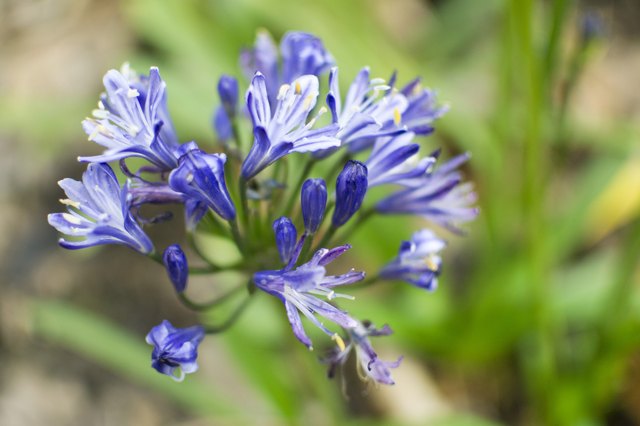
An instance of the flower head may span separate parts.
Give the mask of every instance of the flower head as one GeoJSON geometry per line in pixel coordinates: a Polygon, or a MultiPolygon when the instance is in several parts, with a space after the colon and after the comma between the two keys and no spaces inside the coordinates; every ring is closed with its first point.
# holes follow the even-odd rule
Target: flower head
{"type": "MultiPolygon", "coordinates": [[[[278,298],[284,303],[288,318],[297,339],[308,347],[312,348],[311,341],[304,331],[299,313],[300,312],[325,333],[333,338],[338,338],[337,334],[325,327],[316,315],[326,318],[344,328],[356,327],[357,322],[346,313],[327,302],[320,299],[318,295],[324,296],[329,300],[339,297],[350,297],[345,295],[335,293],[334,288],[338,286],[354,283],[364,278],[364,273],[352,270],[342,275],[335,276],[327,275],[325,266],[330,263],[351,247],[346,245],[337,247],[331,250],[325,249],[318,250],[310,261],[294,269],[293,268],[299,254],[297,250],[288,266],[281,270],[261,271],[254,274],[253,281],[258,288],[278,298]]],[[[305,241],[303,236],[298,245],[305,241]]]]}
{"type": "Polygon", "coordinates": [[[186,289],[188,277],[188,262],[185,254],[178,244],[173,244],[166,248],[163,254],[163,264],[164,264],[168,275],[177,293],[182,293],[186,289]]]}
{"type": "Polygon", "coordinates": [[[83,120],[83,128],[91,140],[107,148],[101,156],[79,157],[79,161],[96,162],[108,162],[134,156],[144,158],[152,163],[161,171],[169,171],[177,165],[177,154],[178,140],[172,125],[166,105],[165,83],[162,79],[157,68],[152,67],[149,72],[149,76],[138,75],[125,66],[121,72],[114,70],[108,71],[104,78],[105,93],[101,98],[98,109],[93,112],[94,117],[83,120]]]}
{"type": "Polygon", "coordinates": [[[198,368],[197,361],[197,349],[199,344],[205,336],[205,329],[201,326],[194,326],[186,328],[175,328],[169,321],[164,320],[160,325],[153,327],[146,337],[146,342],[154,347],[152,354],[152,367],[161,373],[169,376],[178,381],[183,381],[185,374],[196,372],[198,368]]]}
{"type": "Polygon", "coordinates": [[[353,160],[349,160],[345,165],[336,182],[336,201],[334,213],[332,219],[332,224],[337,227],[344,225],[360,208],[367,190],[367,168],[363,163],[353,160]]]}
{"type": "Polygon", "coordinates": [[[398,279],[403,280],[418,287],[434,291],[437,287],[437,279],[441,270],[441,259],[438,253],[446,246],[446,242],[438,237],[431,231],[427,229],[423,229],[413,234],[409,241],[403,241],[400,247],[397,257],[380,271],[380,277],[384,279],[398,279]]]}
{"type": "Polygon", "coordinates": [[[182,146],[178,167],[172,171],[169,177],[169,186],[175,191],[183,194],[189,199],[185,204],[188,218],[204,215],[203,206],[210,208],[225,220],[233,220],[236,215],[235,207],[227,190],[224,173],[224,167],[226,160],[226,154],[208,154],[198,148],[193,142],[182,146]]]}
{"type": "Polygon", "coordinates": [[[83,175],[82,182],[67,178],[60,181],[59,185],[65,192],[68,198],[60,201],[67,206],[67,213],[56,213],[48,215],[48,223],[66,236],[59,240],[60,245],[69,249],[79,249],[104,244],[121,244],[126,245],[144,254],[152,253],[154,245],[135,220],[129,209],[131,200],[127,184],[121,187],[112,169],[107,164],[91,163],[83,175]]]}
{"type": "Polygon", "coordinates": [[[392,362],[380,360],[373,348],[369,340],[369,336],[384,336],[392,334],[391,328],[387,325],[380,329],[376,329],[369,321],[357,322],[356,326],[347,330],[346,346],[343,348],[334,348],[331,354],[322,361],[329,364],[329,369],[328,374],[330,378],[334,377],[336,368],[345,364],[351,351],[355,351],[357,360],[358,372],[362,379],[371,379],[379,383],[391,385],[395,383],[392,379],[390,369],[398,367],[402,360],[402,356],[392,362]]]}
{"type": "Polygon", "coordinates": [[[462,176],[456,169],[459,165],[468,159],[468,155],[464,154],[450,160],[429,174],[402,182],[407,188],[392,194],[379,202],[376,206],[377,211],[384,214],[415,214],[457,233],[462,232],[456,224],[474,220],[478,213],[478,208],[472,206],[475,202],[477,197],[473,190],[472,184],[468,182],[461,184],[462,176]]]}

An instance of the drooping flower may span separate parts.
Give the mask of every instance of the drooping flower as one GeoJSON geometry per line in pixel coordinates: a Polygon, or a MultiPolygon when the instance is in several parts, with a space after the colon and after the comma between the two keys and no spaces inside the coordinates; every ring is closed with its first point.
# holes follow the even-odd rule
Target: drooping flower
{"type": "Polygon", "coordinates": [[[112,169],[107,164],[93,163],[88,165],[81,182],[68,178],[61,180],[59,184],[68,198],[60,201],[67,206],[67,213],[54,213],[48,215],[48,222],[65,236],[59,240],[61,246],[68,249],[79,249],[104,244],[119,244],[126,245],[144,254],[150,254],[153,250],[153,244],[136,221],[129,210],[131,201],[128,188],[128,183],[121,187],[112,169]]]}
{"type": "Polygon", "coordinates": [[[321,224],[324,216],[327,200],[327,192],[325,180],[319,179],[307,179],[303,184],[301,190],[301,209],[306,233],[313,234],[317,231],[321,224]]]}
{"type": "Polygon", "coordinates": [[[336,126],[330,125],[317,129],[312,129],[315,118],[307,122],[307,117],[316,104],[319,88],[318,78],[311,75],[305,75],[293,81],[291,85],[285,85],[281,86],[273,114],[267,96],[267,83],[264,76],[260,73],[256,73],[247,92],[247,107],[253,123],[254,133],[254,142],[247,156],[242,165],[242,176],[246,181],[253,177],[265,168],[280,158],[290,153],[297,152],[302,153],[326,149],[338,146],[341,141],[335,136],[336,126]]]}
{"type": "Polygon", "coordinates": [[[318,76],[328,70],[334,62],[333,57],[326,50],[321,40],[313,35],[302,32],[287,32],[281,40],[280,49],[283,64],[279,68],[279,59],[278,48],[267,31],[259,31],[253,48],[244,50],[241,54],[240,61],[245,74],[248,79],[252,79],[256,72],[260,72],[264,77],[267,84],[267,98],[272,108],[275,106],[280,86],[284,84],[290,84],[298,78],[304,75],[313,75],[318,76]]]}
{"type": "Polygon", "coordinates": [[[349,160],[345,165],[336,182],[336,197],[334,213],[332,219],[333,226],[338,227],[344,225],[360,208],[367,190],[367,168],[363,163],[353,160],[349,160]]]}
{"type": "Polygon", "coordinates": [[[392,194],[378,203],[375,209],[381,214],[407,214],[418,215],[456,233],[462,232],[457,225],[475,219],[479,211],[477,207],[471,207],[476,202],[477,197],[470,182],[461,183],[462,178],[460,172],[455,169],[468,158],[468,154],[464,154],[450,160],[429,174],[403,182],[407,188],[392,194]]]}
{"type": "Polygon", "coordinates": [[[168,277],[169,277],[177,293],[181,293],[185,291],[187,285],[189,268],[188,270],[188,262],[185,253],[178,244],[173,244],[166,248],[163,254],[163,263],[166,269],[168,277]]]}
{"type": "Polygon", "coordinates": [[[107,71],[103,81],[106,91],[101,98],[98,109],[93,112],[94,117],[83,120],[83,128],[91,140],[107,148],[102,155],[79,157],[79,161],[94,162],[108,162],[129,157],[141,157],[151,162],[160,171],[169,171],[177,165],[177,156],[178,140],[169,116],[166,104],[166,84],[162,79],[156,66],[151,68],[148,76],[138,75],[125,66],[121,72],[114,70],[107,71]]]}
{"type": "Polygon", "coordinates": [[[435,156],[430,156],[420,159],[416,158],[420,146],[412,141],[415,135],[412,131],[395,136],[379,138],[376,140],[368,160],[365,163],[368,170],[368,186],[371,187],[379,185],[392,183],[402,185],[407,185],[417,178],[424,177],[436,160],[435,156]]]}
{"type": "Polygon", "coordinates": [[[350,353],[355,350],[359,376],[363,379],[371,379],[379,383],[390,385],[395,384],[391,376],[390,368],[398,368],[402,360],[402,356],[393,362],[380,360],[369,341],[369,337],[384,336],[392,334],[391,329],[387,324],[380,329],[376,329],[369,321],[358,322],[356,326],[346,330],[348,335],[345,348],[334,347],[329,356],[322,361],[329,364],[328,377],[334,378],[337,367],[343,366],[347,360],[350,353]]]}
{"type": "Polygon", "coordinates": [[[401,245],[397,256],[394,260],[383,267],[379,274],[382,279],[396,279],[403,280],[418,287],[434,291],[437,287],[437,278],[440,274],[441,270],[441,257],[437,254],[446,247],[446,242],[435,235],[431,230],[423,229],[413,234],[409,241],[403,241],[401,245]]]}
{"type": "MultiPolygon", "coordinates": [[[[294,254],[292,260],[283,270],[260,271],[254,274],[253,281],[258,288],[278,298],[284,303],[288,318],[297,339],[311,349],[313,344],[304,330],[299,313],[300,312],[325,333],[335,339],[339,339],[338,335],[324,326],[317,316],[322,317],[344,328],[351,328],[356,326],[357,322],[346,313],[327,302],[322,300],[316,296],[324,296],[329,300],[339,297],[351,298],[346,295],[335,293],[334,288],[343,285],[354,283],[364,278],[364,273],[352,270],[344,274],[335,276],[327,275],[325,266],[330,263],[351,247],[345,244],[330,250],[326,249],[319,249],[310,261],[298,267],[293,269],[299,255],[299,249],[294,254]]],[[[299,248],[304,240],[304,235],[298,245],[299,248]]]]}
{"type": "Polygon", "coordinates": [[[210,208],[225,220],[233,220],[236,215],[235,207],[227,190],[224,173],[224,167],[226,160],[226,154],[208,154],[198,148],[194,142],[183,145],[179,151],[182,155],[180,157],[178,167],[170,173],[168,183],[174,191],[184,194],[188,199],[185,203],[187,217],[196,217],[195,221],[204,214],[203,206],[210,208]]]}
{"type": "Polygon", "coordinates": [[[280,217],[274,221],[272,226],[276,240],[276,244],[282,263],[286,265],[290,262],[292,256],[296,245],[297,233],[295,226],[288,217],[280,217]]]}
{"type": "Polygon", "coordinates": [[[194,326],[186,328],[175,328],[169,321],[164,320],[160,325],[153,327],[146,337],[146,342],[154,347],[152,354],[152,367],[161,373],[169,376],[177,381],[182,381],[185,375],[197,371],[198,367],[197,363],[198,347],[205,335],[205,329],[201,326],[194,326]]]}

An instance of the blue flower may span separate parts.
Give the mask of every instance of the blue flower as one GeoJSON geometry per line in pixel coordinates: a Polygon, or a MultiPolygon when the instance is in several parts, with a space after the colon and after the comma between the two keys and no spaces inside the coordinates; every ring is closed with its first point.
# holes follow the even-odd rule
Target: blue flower
{"type": "Polygon", "coordinates": [[[371,379],[379,383],[390,385],[395,384],[391,376],[390,368],[397,368],[400,364],[403,357],[399,357],[396,361],[391,362],[387,361],[383,361],[379,359],[370,342],[368,337],[384,336],[392,334],[391,328],[387,325],[380,329],[376,329],[369,321],[357,322],[356,326],[350,329],[346,329],[348,336],[346,340],[348,344],[343,348],[335,348],[329,356],[322,361],[330,365],[329,366],[328,376],[333,379],[337,367],[343,367],[351,351],[355,351],[356,355],[358,372],[359,376],[364,380],[371,379]]]}
{"type": "Polygon", "coordinates": [[[101,98],[98,109],[93,112],[94,118],[89,118],[83,121],[83,128],[91,140],[107,148],[101,156],[79,157],[79,161],[94,162],[108,162],[133,156],[144,158],[152,163],[161,171],[169,171],[177,165],[177,157],[175,151],[178,146],[178,140],[172,125],[166,106],[166,84],[161,78],[157,68],[152,67],[149,72],[149,76],[139,76],[125,66],[122,72],[111,70],[107,72],[104,78],[105,93],[101,98]]]}
{"type": "Polygon", "coordinates": [[[337,135],[342,141],[342,146],[347,146],[350,151],[355,152],[366,148],[372,144],[376,137],[398,134],[402,133],[406,130],[401,121],[403,113],[407,107],[408,103],[404,95],[388,90],[391,88],[381,79],[370,79],[369,67],[363,68],[357,75],[350,86],[343,106],[338,81],[338,67],[333,67],[329,76],[329,92],[327,96],[327,104],[331,112],[333,121],[340,127],[337,135]]]}
{"type": "Polygon", "coordinates": [[[308,179],[303,183],[301,191],[301,209],[305,226],[305,230],[307,234],[314,234],[318,229],[322,223],[326,207],[327,199],[327,192],[325,180],[319,179],[308,179]]]}
{"type": "Polygon", "coordinates": [[[293,81],[297,78],[304,75],[313,75],[317,76],[329,70],[334,62],[332,55],[326,50],[321,40],[311,34],[300,32],[287,32],[282,39],[280,48],[282,56],[282,83],[289,83],[293,81]]]}
{"type": "Polygon", "coordinates": [[[83,175],[82,182],[67,178],[60,181],[59,185],[65,192],[68,198],[60,201],[67,206],[68,213],[56,213],[48,215],[48,223],[66,236],[59,240],[60,246],[70,249],[79,249],[104,244],[119,244],[126,245],[144,254],[150,254],[153,250],[153,244],[135,220],[129,210],[131,201],[128,190],[128,183],[121,187],[112,169],[107,164],[91,163],[83,175]]]}
{"type": "MultiPolygon", "coordinates": [[[[406,126],[408,130],[419,135],[426,135],[433,132],[432,122],[444,115],[448,110],[448,106],[438,107],[435,92],[422,87],[420,78],[416,78],[399,91],[406,97],[408,104],[402,115],[402,123],[406,126]]],[[[395,80],[395,76],[391,79],[395,80]]]]}
{"type": "Polygon", "coordinates": [[[198,368],[197,361],[197,350],[199,344],[205,336],[205,329],[201,326],[194,326],[182,329],[173,327],[169,321],[164,320],[160,325],[153,327],[146,337],[146,342],[154,347],[152,354],[152,367],[161,373],[169,376],[178,381],[183,381],[185,374],[196,372],[198,368]]]}
{"type": "Polygon", "coordinates": [[[417,160],[417,155],[419,148],[419,144],[411,143],[415,135],[412,131],[395,136],[379,138],[376,140],[368,160],[365,163],[368,170],[368,186],[371,187],[378,185],[391,183],[394,184],[405,185],[409,184],[417,178],[424,177],[436,160],[435,156],[431,156],[417,160]]]}
{"type": "Polygon", "coordinates": [[[163,254],[163,263],[166,269],[168,275],[177,293],[181,293],[185,291],[187,284],[189,270],[186,255],[178,244],[173,244],[166,248],[163,254]]]}
{"type": "Polygon", "coordinates": [[[360,208],[366,194],[368,184],[367,181],[367,168],[363,163],[353,160],[349,160],[345,165],[336,182],[336,195],[335,208],[332,220],[333,226],[338,227],[344,225],[360,208]]]}
{"type": "Polygon", "coordinates": [[[477,197],[470,182],[461,184],[462,175],[455,169],[469,158],[466,153],[450,160],[429,174],[403,182],[408,188],[397,192],[380,201],[376,206],[376,210],[383,214],[411,214],[418,215],[456,233],[462,232],[456,224],[473,220],[478,215],[479,209],[471,206],[476,202],[477,197]]]}
{"type": "Polygon", "coordinates": [[[434,291],[437,287],[437,278],[440,274],[441,270],[441,259],[438,253],[446,246],[446,242],[438,237],[430,230],[424,229],[413,234],[410,241],[403,241],[400,247],[397,257],[380,271],[380,277],[384,279],[396,279],[403,280],[418,287],[434,291]]]}
{"type": "Polygon", "coordinates": [[[233,77],[224,75],[219,79],[217,89],[222,104],[217,108],[214,117],[214,127],[219,138],[223,141],[230,139],[233,135],[232,125],[231,121],[235,116],[237,112],[238,102],[238,92],[239,94],[238,81],[233,77]]]}
{"type": "Polygon", "coordinates": [[[276,240],[276,243],[281,260],[285,265],[289,263],[294,252],[297,238],[297,232],[295,226],[288,217],[280,217],[274,221],[272,225],[276,240]]]}
{"type": "Polygon", "coordinates": [[[254,274],[253,281],[258,288],[278,298],[284,303],[288,318],[297,339],[311,349],[312,345],[311,341],[305,333],[299,313],[300,312],[325,333],[335,339],[339,339],[338,335],[325,327],[316,315],[326,318],[344,328],[356,327],[357,322],[347,314],[329,303],[318,298],[319,294],[330,300],[339,297],[351,298],[350,296],[334,293],[334,287],[353,283],[364,279],[364,273],[352,270],[343,275],[333,276],[328,276],[325,267],[343,253],[351,247],[347,245],[340,246],[331,250],[321,249],[316,252],[311,260],[295,269],[293,267],[299,254],[299,250],[304,240],[304,236],[300,241],[296,250],[288,266],[281,270],[261,271],[254,274]]]}
{"type": "Polygon", "coordinates": [[[311,75],[305,75],[293,81],[291,85],[285,85],[281,86],[273,114],[267,96],[267,83],[264,76],[260,73],[256,73],[247,94],[247,107],[253,123],[254,131],[254,142],[242,166],[242,177],[246,180],[251,178],[278,159],[292,152],[311,152],[339,146],[340,140],[335,137],[336,126],[331,125],[318,129],[312,129],[315,118],[306,123],[307,117],[316,104],[319,87],[318,79],[311,75]]]}
{"type": "Polygon", "coordinates": [[[226,154],[208,154],[197,148],[194,142],[182,146],[178,167],[172,171],[169,177],[169,184],[172,189],[183,194],[189,199],[185,203],[186,211],[192,222],[196,222],[206,212],[206,207],[210,208],[225,220],[233,220],[236,215],[235,207],[227,190],[224,173],[224,167],[226,160],[226,154]]]}
{"type": "Polygon", "coordinates": [[[334,61],[331,55],[326,50],[321,40],[313,35],[302,32],[287,32],[281,41],[280,49],[282,56],[282,70],[279,71],[278,48],[267,31],[260,31],[257,35],[254,47],[243,51],[240,58],[241,65],[248,79],[252,79],[256,72],[260,72],[264,77],[267,83],[268,101],[271,106],[275,106],[279,89],[282,84],[290,84],[296,79],[304,75],[313,75],[318,76],[329,69],[334,61]]]}

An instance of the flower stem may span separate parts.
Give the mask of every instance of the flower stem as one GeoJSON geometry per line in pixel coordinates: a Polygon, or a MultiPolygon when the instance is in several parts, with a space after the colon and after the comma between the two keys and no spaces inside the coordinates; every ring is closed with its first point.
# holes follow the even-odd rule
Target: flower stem
{"type": "Polygon", "coordinates": [[[244,311],[252,299],[251,295],[248,295],[242,302],[231,314],[228,319],[219,325],[209,325],[205,326],[205,334],[217,334],[225,331],[231,327],[234,324],[244,311]]]}
{"type": "Polygon", "coordinates": [[[242,254],[245,258],[247,254],[246,249],[245,242],[242,238],[238,225],[237,220],[233,220],[229,221],[230,226],[233,237],[234,240],[238,248],[242,254]]]}
{"type": "Polygon", "coordinates": [[[223,303],[228,300],[234,295],[245,288],[243,286],[239,286],[216,298],[211,301],[202,303],[196,302],[192,300],[184,293],[178,293],[178,297],[181,302],[188,308],[194,311],[205,311],[217,306],[223,303]]]}
{"type": "Polygon", "coordinates": [[[282,212],[282,216],[289,216],[291,213],[296,200],[299,193],[304,182],[315,164],[317,160],[311,156],[307,161],[303,169],[300,174],[296,183],[293,187],[288,200],[282,212]]]}

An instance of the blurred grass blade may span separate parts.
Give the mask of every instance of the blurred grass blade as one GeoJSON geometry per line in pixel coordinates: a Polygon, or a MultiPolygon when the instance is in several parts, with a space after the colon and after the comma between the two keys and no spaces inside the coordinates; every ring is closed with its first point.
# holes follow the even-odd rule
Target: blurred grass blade
{"type": "Polygon", "coordinates": [[[44,338],[61,345],[90,359],[132,381],[146,386],[171,399],[184,408],[209,417],[215,416],[238,417],[238,411],[229,401],[225,401],[215,390],[201,382],[195,377],[188,377],[183,383],[177,383],[169,378],[158,373],[150,367],[150,357],[151,347],[145,344],[143,338],[137,338],[119,328],[115,325],[89,312],[62,302],[46,301],[38,301],[33,304],[31,309],[34,332],[44,338]]]}

